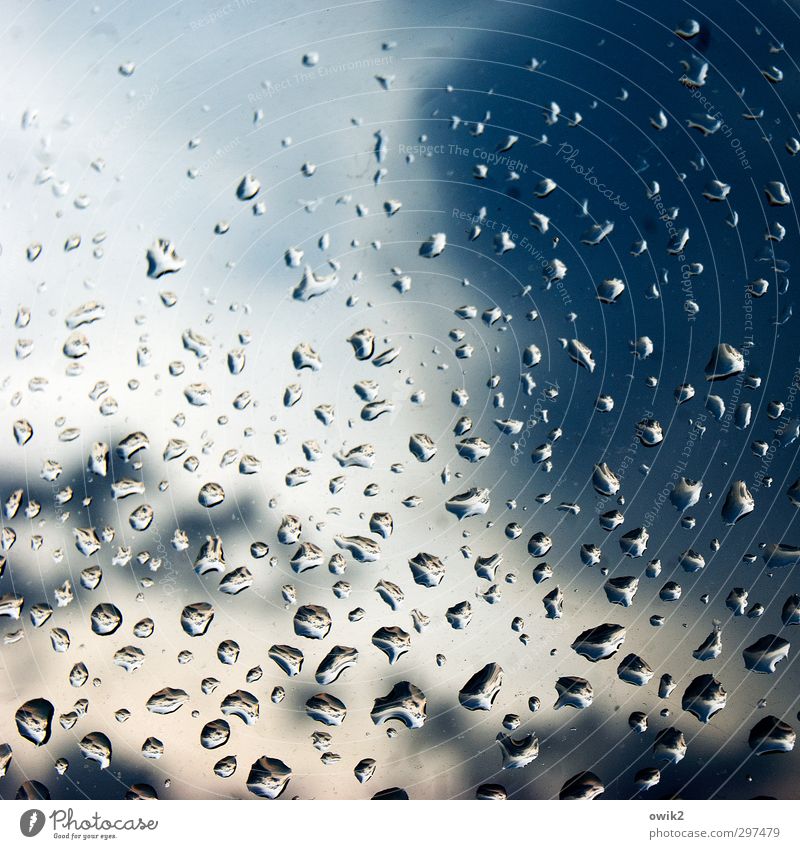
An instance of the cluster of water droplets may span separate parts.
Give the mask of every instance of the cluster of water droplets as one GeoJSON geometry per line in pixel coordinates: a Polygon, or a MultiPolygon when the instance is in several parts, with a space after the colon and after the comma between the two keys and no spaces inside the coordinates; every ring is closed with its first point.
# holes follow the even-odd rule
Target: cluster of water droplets
{"type": "MultiPolygon", "coordinates": [[[[99,334],[125,305],[92,298],[59,303],[60,337],[34,337],[36,311],[23,305],[4,323],[21,369],[36,346],[57,346],[60,373],[95,406],[99,419],[75,425],[62,396],[43,414],[29,400],[56,378],[34,373],[11,402],[3,453],[24,452],[27,477],[5,478],[0,564],[3,652],[14,670],[13,735],[0,748],[0,793],[24,798],[57,795],[77,758],[112,772],[119,752],[165,762],[173,745],[214,752],[202,768],[256,796],[275,799],[321,766],[348,769],[354,789],[381,776],[373,799],[415,796],[395,778],[383,735],[427,769],[429,747],[462,739],[472,712],[487,712],[491,737],[484,773],[456,790],[483,799],[506,799],[513,770],[527,772],[519,792],[536,794],[537,770],[562,770],[561,799],[594,799],[621,775],[602,775],[591,757],[558,742],[562,715],[597,712],[607,740],[626,741],[631,792],[649,792],[705,738],[703,728],[739,702],[736,733],[753,756],[793,751],[796,717],[764,711],[780,686],[790,690],[791,628],[800,623],[800,594],[742,585],[727,531],[750,523],[753,543],[740,560],[754,577],[799,573],[800,540],[759,537],[759,501],[795,457],[800,423],[792,409],[796,382],[762,401],[765,380],[753,340],[708,338],[668,393],[683,418],[653,401],[697,314],[717,307],[679,209],[660,204],[674,175],[644,173],[642,195],[661,210],[649,241],[639,232],[628,252],[642,263],[634,280],[591,268],[590,296],[566,300],[593,317],[585,322],[562,301],[574,275],[564,258],[598,251],[632,227],[627,216],[590,222],[558,212],[560,160],[548,154],[552,178],[506,168],[507,191],[530,208],[526,240],[496,222],[495,197],[406,244],[368,240],[370,272],[354,266],[365,240],[324,231],[312,242],[281,244],[281,266],[268,279],[295,323],[279,328],[255,305],[230,303],[238,331],[217,331],[225,307],[178,282],[203,260],[158,231],[142,246],[136,287],[145,303],[167,313],[164,339],[99,334]],[[721,492],[703,482],[704,447],[727,422],[752,434],[751,455],[777,459],[760,478],[731,477],[721,492]],[[488,240],[497,267],[536,244],[538,270],[509,293],[470,286],[475,250],[488,240]],[[644,320],[631,340],[616,330],[614,312],[627,302],[681,300],[669,343],[644,320]],[[410,320],[402,299],[426,311],[425,274],[447,261],[461,273],[431,305],[443,330],[431,346],[427,320],[410,320]],[[111,350],[127,370],[158,370],[151,395],[127,405],[111,396],[111,350]],[[9,786],[11,764],[56,743],[52,773],[9,786]],[[48,678],[26,677],[11,659],[25,641],[66,660],[41,660],[48,678]],[[671,457],[663,497],[654,504],[636,495],[661,455],[671,457]],[[304,756],[270,727],[286,699],[304,756]],[[618,715],[607,704],[614,680],[641,690],[618,715]],[[530,692],[526,665],[550,663],[548,691],[530,692]],[[51,560],[38,582],[25,575],[24,547],[51,560]],[[696,648],[681,634],[691,616],[701,616],[706,636],[696,648]],[[688,539],[676,558],[658,555],[670,533],[688,539]],[[179,309],[188,300],[187,315],[208,306],[208,316],[187,326],[179,309]],[[161,384],[177,386],[178,408],[167,408],[161,384]],[[585,409],[586,434],[564,409],[585,409]],[[602,350],[593,342],[597,321],[608,327],[602,350]],[[364,720],[372,729],[344,736],[349,724],[364,720]],[[184,714],[181,741],[167,717],[184,714]],[[612,357],[627,361],[632,374],[607,366],[612,357]],[[699,601],[680,620],[687,595],[699,601]],[[179,353],[159,363],[162,346],[179,353]]],[[[777,289],[775,328],[790,321],[788,262],[779,255],[793,204],[783,173],[760,180],[766,222],[703,164],[703,140],[724,131],[725,121],[708,111],[675,118],[660,109],[648,121],[653,134],[681,119],[697,141],[694,168],[708,173],[697,202],[726,208],[730,228],[767,228],[757,277],[747,284],[748,304],[777,289]]],[[[392,172],[411,169],[430,144],[426,135],[413,142],[421,153],[398,153],[384,128],[365,128],[356,118],[372,184],[334,198],[352,223],[370,219],[368,200],[391,225],[409,214],[392,172]]],[[[455,179],[487,183],[501,158],[510,159],[521,137],[493,125],[489,109],[478,121],[451,115],[438,143],[479,144],[495,157],[459,161],[455,179]]],[[[216,204],[215,239],[245,225],[237,209],[280,220],[271,200],[268,168],[252,166],[216,204]]],[[[672,84],[700,92],[711,85],[715,72],[694,45],[704,27],[690,19],[673,29],[682,70],[672,84]]],[[[555,101],[545,108],[539,136],[525,135],[534,150],[562,127],[591,126],[591,112],[568,115],[555,101]]],[[[33,268],[49,250],[78,251],[84,239],[75,234],[61,247],[44,239],[20,247],[33,268]]],[[[790,478],[778,505],[789,527],[800,500],[800,479],[790,478]]],[[[154,779],[130,780],[126,762],[127,798],[155,798],[154,779]]],[[[776,47],[762,76],[775,87],[783,80],[776,47]]],[[[304,181],[336,167],[300,158],[304,181]]],[[[588,180],[582,216],[601,203],[588,180]]],[[[373,74],[379,92],[392,91],[394,75],[373,74]]],[[[302,67],[317,68],[325,55],[307,52],[302,67]]],[[[786,158],[800,152],[800,141],[785,141],[786,158]]],[[[311,216],[319,202],[299,201],[311,216]]],[[[58,179],[44,168],[40,183],[58,179]]]]}

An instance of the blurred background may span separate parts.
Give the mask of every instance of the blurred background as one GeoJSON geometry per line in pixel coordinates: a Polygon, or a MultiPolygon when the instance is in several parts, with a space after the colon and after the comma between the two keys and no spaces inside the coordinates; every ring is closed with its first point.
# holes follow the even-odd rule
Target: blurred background
{"type": "Polygon", "coordinates": [[[795,399],[800,364],[789,280],[799,233],[795,205],[771,205],[764,187],[776,181],[793,197],[797,128],[796,2],[669,4],[552,2],[250,2],[9,3],[2,30],[0,140],[5,176],[0,222],[3,500],[22,489],[19,512],[6,508],[1,596],[24,598],[20,620],[3,617],[0,741],[13,749],[0,796],[13,799],[24,781],[39,781],[53,798],[122,798],[132,785],[148,784],[160,798],[248,798],[248,768],[262,755],[285,761],[293,775],[283,798],[365,798],[395,786],[414,798],[474,798],[480,784],[501,784],[510,798],[555,798],[571,775],[590,769],[613,799],[643,795],[635,774],[658,763],[651,749],[660,730],[678,727],[688,744],[684,760],[665,767],[650,797],[797,798],[797,751],[756,757],[747,741],[751,727],[768,714],[796,727],[799,677],[793,651],[769,676],[745,670],[741,651],[768,633],[793,638],[780,612],[799,586],[796,568],[764,565],[764,545],[800,543],[789,487],[798,478],[795,399]],[[417,685],[428,699],[423,728],[373,724],[373,702],[403,680],[417,685]],[[241,688],[257,697],[261,715],[251,727],[232,716],[230,742],[210,752],[199,744],[202,726],[219,717],[222,698],[241,688]],[[228,568],[247,566],[253,585],[237,596],[219,592],[219,574],[197,576],[192,566],[207,536],[221,537],[228,568]],[[680,705],[688,683],[708,672],[727,690],[727,706],[705,726],[680,705]],[[569,647],[581,632],[605,622],[626,627],[626,641],[615,657],[592,664],[569,647]],[[457,693],[474,673],[494,661],[505,677],[490,712],[464,710],[457,693]],[[18,734],[14,712],[37,697],[55,706],[52,738],[38,748],[18,734]],[[279,543],[278,528],[289,514],[324,555],[324,565],[297,575],[289,563],[298,545],[279,543]],[[497,737],[518,716],[515,737],[536,734],[539,757],[523,769],[504,769],[497,737]],[[337,535],[361,535],[380,541],[380,560],[361,564],[344,551],[345,574],[328,571],[337,535]],[[589,679],[595,695],[590,708],[554,710],[556,680],[565,675],[589,679]],[[725,381],[706,383],[705,364],[721,342],[744,352],[745,371],[725,381]],[[334,644],[358,648],[358,662],[330,685],[317,684],[313,672],[334,644]],[[333,621],[326,640],[297,637],[292,617],[303,604],[323,605],[333,621]],[[306,715],[305,701],[324,690],[347,705],[342,726],[328,728],[306,715]],[[441,558],[447,575],[436,589],[414,584],[407,561],[421,550],[441,558]],[[489,511],[459,522],[444,502],[475,487],[490,490],[489,511]],[[401,626],[412,648],[392,666],[370,640],[381,626],[401,626]],[[458,453],[453,428],[463,415],[492,451],[472,464],[458,453]],[[720,513],[733,481],[745,481],[756,509],[732,527],[720,513]],[[364,327],[375,332],[375,352],[400,351],[386,366],[356,360],[347,338],[364,327]],[[204,637],[189,637],[179,622],[185,604],[212,603],[216,616],[204,637]],[[701,500],[682,515],[666,497],[677,475],[704,482],[701,500]],[[156,279],[148,275],[147,251],[167,239],[185,265],[156,279]],[[630,651],[646,659],[655,676],[640,688],[618,679],[616,666],[630,651]],[[81,756],[80,741],[94,730],[109,736],[114,756],[105,770],[81,756]],[[610,606],[603,582],[622,575],[641,578],[632,607],[610,606]],[[172,715],[154,715],[144,704],[164,686],[185,690],[189,701],[172,715]],[[112,636],[92,633],[90,611],[103,602],[117,605],[124,622],[112,636]],[[289,679],[267,655],[274,643],[303,649],[303,671],[289,679]],[[353,385],[366,379],[391,410],[367,422],[353,385]],[[621,501],[592,488],[593,466],[603,461],[618,475],[621,501]],[[624,558],[618,539],[641,526],[651,534],[644,558],[624,558]],[[309,301],[297,296],[305,267],[320,279],[335,275],[336,286],[309,301]],[[342,467],[335,454],[368,443],[375,447],[373,468],[342,467]],[[409,452],[409,437],[419,432],[437,443],[435,458],[422,464],[409,452]],[[584,342],[597,364],[592,372],[571,360],[559,339],[584,342]],[[114,663],[115,652],[132,644],[146,655],[141,669],[128,673],[114,663]],[[72,330],[69,314],[89,301],[102,305],[102,319],[72,330]],[[91,474],[86,459],[97,441],[110,446],[108,475],[91,474]],[[641,419],[659,420],[665,440],[649,449],[636,437],[641,419]],[[115,448],[134,431],[146,434],[150,446],[125,462],[115,448]],[[75,548],[75,529],[95,528],[103,545],[88,558],[75,548]],[[740,587],[763,616],[735,616],[725,599],[740,587]],[[291,352],[302,343],[319,353],[321,369],[297,371],[291,352]],[[198,504],[198,490],[208,481],[222,485],[226,499],[210,509],[198,504]],[[452,629],[444,613],[465,600],[474,612],[465,630],[452,629]],[[368,528],[373,512],[391,513],[395,532],[383,541],[368,528]],[[373,589],[381,579],[399,586],[405,598],[395,611],[373,589]],[[723,652],[708,662],[691,654],[718,628],[723,652]],[[609,278],[626,284],[615,304],[598,301],[596,286],[609,278]],[[114,501],[111,483],[127,478],[143,482],[144,492],[114,501]],[[476,576],[475,559],[503,555],[494,582],[476,576]],[[564,616],[550,620],[541,599],[558,585],[564,616]],[[546,556],[530,556],[525,543],[539,531],[553,540],[546,556]],[[689,575],[678,562],[688,548],[704,555],[705,568],[689,575]],[[89,345],[84,357],[65,356],[65,342],[77,331],[89,345]],[[133,528],[128,516],[145,503],[154,513],[145,531],[133,528]],[[361,785],[352,770],[364,757],[376,760],[375,776],[361,785]],[[234,639],[241,650],[234,665],[220,663],[217,646],[234,639]],[[37,629],[28,615],[36,602],[53,606],[53,616],[37,629]],[[256,196],[241,201],[236,188],[248,173],[261,183],[256,196]],[[447,234],[443,253],[427,258],[422,244],[437,232],[447,234]],[[202,382],[211,393],[205,406],[188,403],[186,389],[202,382]],[[669,579],[683,585],[679,602],[663,602],[658,593],[669,579]],[[103,579],[94,590],[81,586],[81,570],[98,565],[103,579]],[[619,529],[604,531],[597,517],[615,509],[625,516],[619,529]],[[70,728],[59,721],[80,698],[89,706],[70,728]],[[82,689],[70,686],[70,670],[81,661],[90,675],[82,689]],[[646,734],[634,734],[627,719],[636,710],[649,716],[646,734]],[[583,544],[601,548],[600,562],[588,568],[579,555],[583,544]],[[69,650],[53,651],[51,628],[69,632],[69,650]],[[235,754],[237,771],[223,779],[213,764],[235,754]],[[148,737],[164,742],[159,760],[141,756],[148,737]],[[531,570],[546,560],[554,577],[537,586],[531,570]],[[187,443],[181,458],[162,459],[171,438],[187,443]],[[542,444],[552,447],[551,469],[530,459],[542,444]],[[301,486],[287,486],[286,475],[300,466],[311,473],[301,486]],[[259,474],[240,474],[242,454],[260,460],[259,474]],[[240,348],[247,365],[232,375],[227,355],[240,348]],[[67,580],[75,598],[59,608],[54,594],[67,580]],[[34,435],[20,447],[13,428],[28,421],[34,435]],[[669,699],[657,695],[663,673],[677,684],[669,699]],[[412,627],[412,609],[431,619],[421,634],[412,627]],[[184,343],[188,329],[205,338],[196,353],[184,343]],[[542,360],[528,369],[522,352],[533,344],[542,360]],[[301,400],[287,408],[284,390],[300,384],[301,400]],[[706,408],[709,393],[721,397],[722,419],[706,408]],[[153,635],[139,639],[133,626],[148,617],[153,635]],[[519,422],[518,434],[503,433],[496,420],[519,422]],[[596,409],[599,394],[614,398],[610,413],[596,409]],[[253,558],[252,542],[267,543],[269,555],[253,558]],[[324,755],[312,733],[332,735],[324,755]]]}

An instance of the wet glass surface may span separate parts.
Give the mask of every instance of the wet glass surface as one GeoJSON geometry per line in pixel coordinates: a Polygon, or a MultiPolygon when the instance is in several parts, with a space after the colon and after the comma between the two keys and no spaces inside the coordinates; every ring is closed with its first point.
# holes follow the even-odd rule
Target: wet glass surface
{"type": "Polygon", "coordinates": [[[796,3],[627,4],[467,2],[186,2],[168,6],[148,1],[118,6],[11,2],[1,40],[3,193],[0,221],[0,319],[3,329],[0,582],[0,798],[364,798],[404,792],[411,798],[797,798],[798,670],[792,645],[799,620],[800,366],[790,278],[797,260],[798,70],[792,52],[798,22],[796,3]]]}

